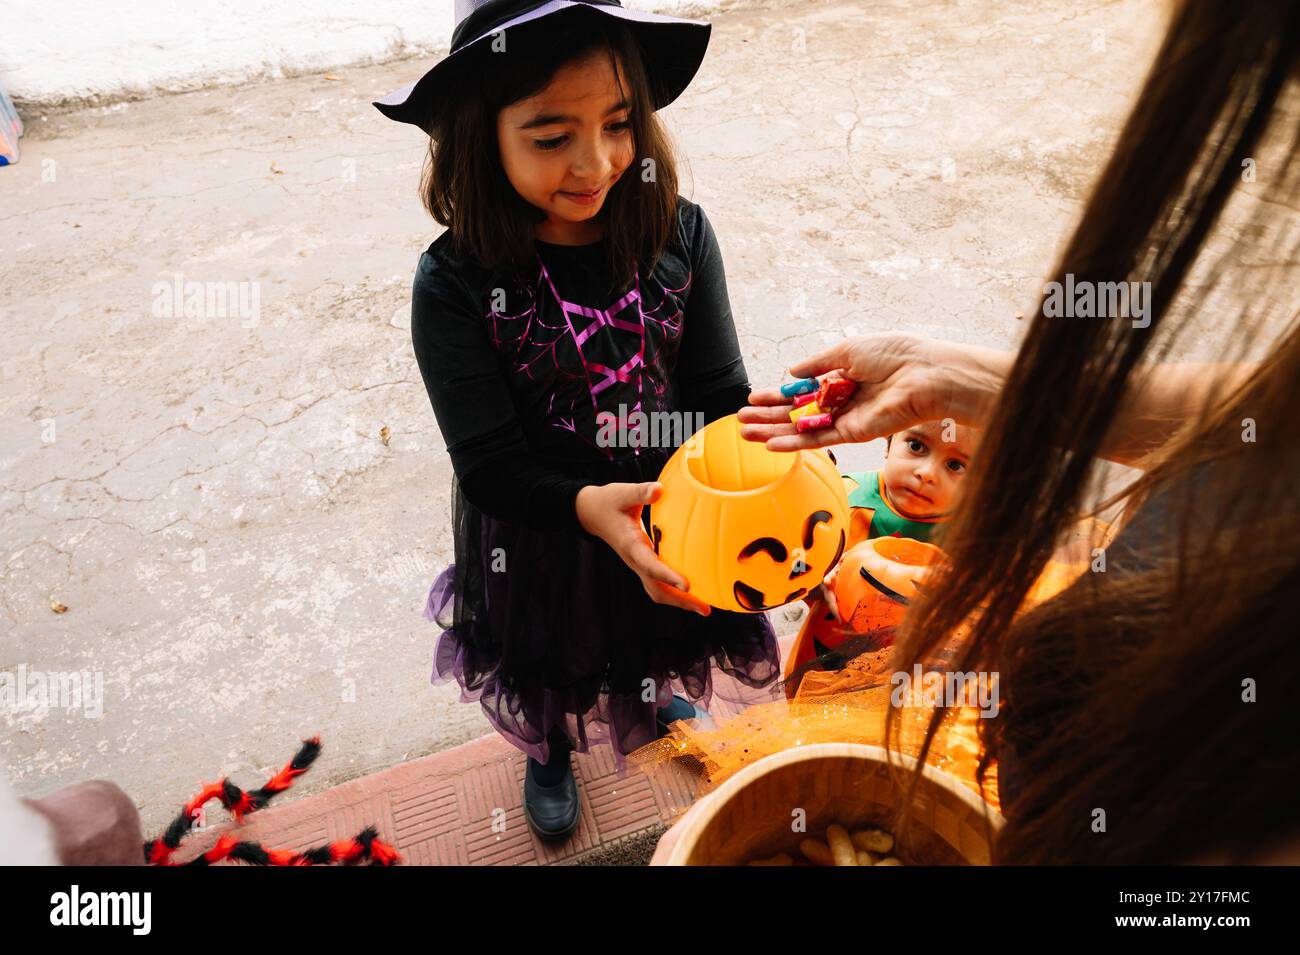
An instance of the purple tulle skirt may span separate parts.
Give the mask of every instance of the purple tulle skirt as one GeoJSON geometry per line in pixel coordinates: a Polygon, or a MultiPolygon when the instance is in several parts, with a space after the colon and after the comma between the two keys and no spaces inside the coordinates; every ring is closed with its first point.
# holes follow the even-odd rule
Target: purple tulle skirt
{"type": "MultiPolygon", "coordinates": [[[[542,532],[484,515],[453,485],[453,512],[456,558],[432,583],[424,615],[443,629],[434,651],[433,682],[458,681],[464,701],[478,701],[492,725],[516,747],[545,764],[549,759],[551,741],[561,734],[575,751],[584,752],[595,742],[609,742],[618,760],[656,738],[655,712],[676,693],[707,709],[715,693],[742,706],[775,698],[779,692],[780,660],[775,635],[767,616],[714,610],[708,617],[652,602],[637,577],[602,540],[582,532],[542,532]],[[730,677],[714,683],[715,671],[730,677]]],[[[662,460],[629,465],[608,480],[654,481],[662,460]]]]}

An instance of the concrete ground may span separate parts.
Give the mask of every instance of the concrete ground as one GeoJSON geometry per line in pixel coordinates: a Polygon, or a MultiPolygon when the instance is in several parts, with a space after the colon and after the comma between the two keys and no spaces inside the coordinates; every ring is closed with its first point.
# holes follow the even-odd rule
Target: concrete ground
{"type": "MultiPolygon", "coordinates": [[[[434,628],[420,617],[430,580],[449,558],[449,463],[411,353],[407,313],[413,265],[440,228],[421,211],[415,191],[426,146],[414,130],[383,120],[368,101],[413,78],[428,64],[409,61],[42,117],[29,116],[21,164],[0,171],[0,527],[0,671],[101,675],[103,708],[1,708],[0,765],[23,795],[91,776],[113,779],[136,797],[148,832],[163,825],[199,782],[224,774],[251,785],[282,764],[304,736],[320,732],[327,750],[300,788],[307,793],[475,738],[488,729],[477,708],[458,704],[456,688],[428,685],[434,628]],[[171,309],[186,282],[235,283],[246,308],[171,309]]],[[[774,384],[791,361],[846,334],[898,329],[1008,347],[1113,138],[1161,28],[1159,12],[1142,0],[1086,5],[1054,0],[1015,10],[993,0],[946,4],[805,2],[721,15],[699,79],[665,114],[687,160],[682,192],[707,208],[719,234],[751,381],[774,384]]],[[[842,456],[852,466],[879,462],[878,444],[842,456]]]]}

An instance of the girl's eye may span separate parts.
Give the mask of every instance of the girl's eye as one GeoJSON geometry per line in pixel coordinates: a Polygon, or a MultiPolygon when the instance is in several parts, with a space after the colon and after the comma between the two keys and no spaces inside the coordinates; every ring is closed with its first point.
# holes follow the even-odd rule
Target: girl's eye
{"type": "Polygon", "coordinates": [[[962,462],[955,460],[950,460],[948,463],[948,468],[955,473],[960,473],[965,470],[965,466],[962,462]]]}
{"type": "MultiPolygon", "coordinates": [[[[550,139],[544,140],[533,140],[536,148],[546,151],[557,149],[565,143],[567,136],[561,136],[550,139]]],[[[629,119],[610,125],[609,130],[613,132],[623,132],[631,129],[632,124],[629,119]]]]}
{"type": "Polygon", "coordinates": [[[924,443],[917,439],[913,438],[914,439],[908,439],[908,448],[914,453],[919,454],[925,452],[925,447],[924,443]]]}

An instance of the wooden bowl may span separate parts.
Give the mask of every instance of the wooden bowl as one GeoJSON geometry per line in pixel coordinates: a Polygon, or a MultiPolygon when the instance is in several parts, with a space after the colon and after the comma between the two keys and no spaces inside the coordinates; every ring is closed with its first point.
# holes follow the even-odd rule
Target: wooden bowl
{"type": "MultiPolygon", "coordinates": [[[[799,860],[798,842],[807,837],[821,838],[829,824],[838,823],[852,829],[878,827],[893,831],[903,793],[894,777],[901,770],[912,771],[915,759],[895,753],[896,769],[891,771],[881,747],[843,743],[823,743],[801,746],[770,755],[741,770],[707,797],[708,803],[688,821],[667,861],[671,865],[738,865],[786,851],[799,860]],[[803,810],[807,831],[793,830],[796,810],[803,810]]],[[[910,865],[988,865],[991,856],[984,815],[995,833],[1003,818],[972,790],[944,772],[926,764],[918,787],[909,834],[892,853],[910,865]]]]}

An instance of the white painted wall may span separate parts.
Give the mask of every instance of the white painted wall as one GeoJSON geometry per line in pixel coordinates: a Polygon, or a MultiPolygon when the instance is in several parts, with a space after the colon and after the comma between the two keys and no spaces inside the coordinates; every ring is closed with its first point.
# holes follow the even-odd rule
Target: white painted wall
{"type": "MultiPolygon", "coordinates": [[[[321,70],[412,55],[440,55],[446,52],[453,27],[453,0],[208,0],[0,0],[0,83],[14,99],[49,105],[121,98],[321,70]]],[[[700,16],[746,4],[744,0],[624,0],[624,6],[673,15],[700,16]]]]}

